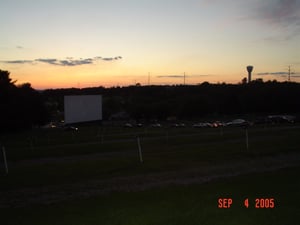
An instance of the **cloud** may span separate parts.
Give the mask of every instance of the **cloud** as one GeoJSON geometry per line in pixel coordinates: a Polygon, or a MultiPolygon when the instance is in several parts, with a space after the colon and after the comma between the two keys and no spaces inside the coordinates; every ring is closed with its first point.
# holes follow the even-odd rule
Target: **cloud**
{"type": "Polygon", "coordinates": [[[32,63],[35,61],[33,60],[13,60],[9,61],[1,61],[1,62],[9,64],[25,64],[32,63]]]}
{"type": "MultiPolygon", "coordinates": [[[[158,78],[184,78],[184,75],[160,75],[158,76],[156,77],[158,78]]],[[[202,77],[213,76],[211,75],[185,75],[186,78],[197,77],[202,77]]]]}
{"type": "Polygon", "coordinates": [[[279,31],[284,38],[281,38],[281,40],[286,40],[291,39],[295,36],[300,35],[300,0],[266,0],[262,1],[258,0],[256,2],[250,10],[251,14],[251,19],[258,20],[259,22],[264,24],[275,30],[279,31]]]}
{"type": "Polygon", "coordinates": [[[120,56],[108,58],[105,58],[98,56],[93,58],[89,58],[81,59],[83,58],[77,59],[75,59],[71,57],[68,57],[64,59],[46,58],[41,58],[33,60],[17,60],[5,61],[1,61],[1,62],[9,64],[27,64],[37,62],[44,63],[52,65],[61,66],[78,66],[82,65],[93,64],[99,61],[116,61],[122,59],[122,57],[120,56]]]}
{"type": "Polygon", "coordinates": [[[57,59],[37,59],[34,61],[41,62],[51,64],[56,65],[57,59]]]}
{"type": "MultiPolygon", "coordinates": [[[[257,73],[258,76],[274,76],[283,77],[287,77],[289,73],[287,72],[266,72],[262,73],[257,73]]],[[[300,77],[300,73],[291,72],[290,74],[290,78],[291,77],[297,78],[300,77]]]]}
{"type": "Polygon", "coordinates": [[[183,75],[159,75],[161,76],[157,76],[157,78],[182,78],[185,76],[183,75]]]}
{"type": "Polygon", "coordinates": [[[97,62],[98,58],[96,59],[94,58],[93,60],[92,58],[82,59],[75,60],[71,58],[67,58],[63,60],[53,59],[37,59],[34,61],[46,63],[53,65],[64,66],[76,66],[88,64],[93,64],[96,60],[97,62]]]}
{"type": "Polygon", "coordinates": [[[267,75],[280,75],[278,76],[284,75],[288,75],[288,72],[266,72],[262,73],[258,73],[256,74],[262,76],[267,75]]]}
{"type": "Polygon", "coordinates": [[[120,56],[116,56],[118,57],[110,58],[101,58],[102,60],[107,61],[112,61],[122,59],[122,57],[120,56]]]}

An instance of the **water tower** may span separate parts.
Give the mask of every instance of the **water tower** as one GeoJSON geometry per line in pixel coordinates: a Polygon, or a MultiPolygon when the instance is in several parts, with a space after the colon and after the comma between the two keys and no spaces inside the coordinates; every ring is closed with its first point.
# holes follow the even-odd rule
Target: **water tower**
{"type": "Polygon", "coordinates": [[[253,70],[253,66],[249,65],[248,67],[247,65],[248,77],[248,83],[252,82],[251,81],[251,74],[253,70]]]}

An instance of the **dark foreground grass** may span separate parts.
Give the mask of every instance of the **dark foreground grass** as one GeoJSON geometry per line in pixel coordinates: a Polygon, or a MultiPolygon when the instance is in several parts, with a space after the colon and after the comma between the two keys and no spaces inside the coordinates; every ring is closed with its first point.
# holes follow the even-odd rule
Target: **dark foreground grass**
{"type": "MultiPolygon", "coordinates": [[[[135,129],[122,129],[116,133],[115,130],[96,131],[100,128],[91,127],[82,129],[78,132],[68,132],[60,130],[34,130],[22,133],[5,135],[0,136],[0,144],[5,146],[7,155],[9,161],[19,161],[17,160],[51,157],[58,157],[74,155],[82,155],[95,153],[137,151],[136,137],[139,135],[144,152],[159,152],[169,150],[168,148],[179,148],[183,149],[197,147],[195,148],[211,146],[215,144],[221,144],[225,150],[236,144],[241,145],[241,149],[231,148],[238,151],[245,150],[246,146],[245,141],[245,130],[241,128],[237,127],[193,129],[194,128],[186,128],[178,129],[174,128],[162,129],[147,128],[135,129]]],[[[258,153],[268,152],[296,150],[300,148],[300,143],[298,139],[300,132],[300,127],[297,125],[289,125],[285,127],[280,126],[272,127],[253,127],[249,128],[249,143],[251,151],[258,153]]]]}
{"type": "MultiPolygon", "coordinates": [[[[138,161],[137,148],[134,132],[129,134],[106,132],[102,144],[95,130],[88,130],[76,134],[68,133],[63,133],[64,137],[60,137],[61,132],[41,134],[40,139],[34,140],[32,148],[25,134],[21,137],[5,137],[10,169],[9,175],[0,177],[0,188],[2,195],[7,191],[28,188],[46,188],[55,185],[82,183],[95,179],[104,181],[113,177],[121,177],[154,174],[162,172],[179,172],[184,169],[200,168],[201,165],[211,165],[244,159],[254,159],[266,155],[284,154],[290,152],[299,151],[300,147],[299,137],[300,127],[273,127],[265,128],[261,127],[249,129],[249,151],[245,147],[245,130],[238,128],[229,128],[222,131],[213,129],[195,130],[190,129],[180,130],[148,130],[141,139],[145,162],[141,166],[138,161]],[[62,159],[61,156],[72,157],[89,154],[89,158],[62,159]],[[22,164],[22,159],[34,159],[32,163],[22,164]],[[42,161],[44,157],[56,157],[53,161],[42,161]],[[94,156],[93,153],[102,153],[94,156]]],[[[40,224],[83,225],[95,224],[114,225],[187,224],[262,224],[298,224],[297,217],[300,212],[298,203],[300,199],[299,192],[300,184],[299,177],[300,167],[292,169],[287,169],[275,172],[249,175],[221,180],[201,185],[175,186],[130,193],[119,192],[80,201],[75,198],[50,205],[34,205],[29,207],[0,209],[0,224],[10,225],[21,224],[40,224]],[[275,209],[253,209],[255,198],[275,198],[275,209]],[[231,209],[218,209],[217,200],[221,197],[228,197],[233,198],[234,203],[231,209]],[[249,198],[251,206],[248,210],[242,205],[244,198],[249,198]]]]}
{"type": "MultiPolygon", "coordinates": [[[[7,147],[7,152],[9,163],[9,176],[0,176],[0,190],[8,190],[29,187],[86,182],[87,180],[136,175],[175,171],[197,168],[203,165],[212,165],[240,160],[260,158],[269,154],[278,154],[299,151],[300,147],[299,135],[300,133],[300,128],[292,126],[283,129],[282,127],[266,128],[259,127],[249,130],[249,141],[250,147],[247,151],[245,144],[245,131],[240,128],[224,129],[221,136],[220,131],[215,129],[195,130],[187,129],[184,131],[193,133],[177,133],[184,130],[176,129],[169,132],[172,135],[154,138],[141,137],[141,143],[143,151],[144,164],[140,165],[138,157],[137,145],[136,140],[132,139],[128,141],[122,142],[99,143],[94,144],[84,143],[73,145],[50,146],[36,147],[33,149],[14,148],[11,141],[11,148],[7,147]],[[17,159],[25,159],[34,159],[24,164],[17,159]],[[53,160],[47,161],[39,158],[55,157],[53,160]],[[58,156],[66,156],[65,160],[58,156]],[[81,158],[80,155],[88,156],[81,158]],[[99,155],[92,155],[97,152],[99,155]],[[16,160],[11,162],[12,158],[16,160]]],[[[161,136],[165,131],[158,130],[148,131],[156,135],[159,131],[161,136]]],[[[3,167],[0,162],[0,175],[3,175],[3,167]]]]}
{"type": "Polygon", "coordinates": [[[54,225],[127,225],[228,225],[290,225],[299,224],[300,206],[299,208],[300,194],[300,181],[299,179],[300,167],[296,167],[282,170],[258,174],[244,175],[239,177],[224,179],[213,182],[200,185],[165,187],[165,188],[148,190],[146,191],[128,193],[124,192],[114,193],[104,196],[99,196],[92,199],[67,201],[56,204],[44,206],[36,206],[24,208],[5,209],[1,209],[1,224],[10,225],[54,225]],[[254,207],[255,198],[275,198],[275,208],[271,209],[258,209],[254,207]],[[233,198],[233,204],[231,208],[227,209],[218,209],[218,198],[233,198]],[[248,209],[243,206],[243,200],[249,198],[250,207],[248,209]]]}

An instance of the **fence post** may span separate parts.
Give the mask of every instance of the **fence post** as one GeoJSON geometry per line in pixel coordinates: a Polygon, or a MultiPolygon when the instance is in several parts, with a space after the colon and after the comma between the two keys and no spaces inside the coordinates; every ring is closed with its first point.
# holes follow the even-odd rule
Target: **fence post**
{"type": "Polygon", "coordinates": [[[248,128],[245,129],[246,139],[246,148],[248,151],[249,147],[249,141],[248,128]]]}
{"type": "Polygon", "coordinates": [[[2,150],[4,165],[5,173],[8,174],[8,168],[6,155],[5,148],[3,145],[2,150]]]}
{"type": "Polygon", "coordinates": [[[137,136],[137,140],[138,150],[140,162],[143,163],[142,151],[141,147],[140,140],[139,136],[137,136]]]}

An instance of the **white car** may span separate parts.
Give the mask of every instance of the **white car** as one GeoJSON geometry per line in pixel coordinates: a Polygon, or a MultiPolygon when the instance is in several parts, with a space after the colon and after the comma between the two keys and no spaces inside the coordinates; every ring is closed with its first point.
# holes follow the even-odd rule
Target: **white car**
{"type": "Polygon", "coordinates": [[[242,119],[236,119],[231,121],[226,123],[226,126],[241,126],[249,124],[248,123],[246,120],[242,119]]]}
{"type": "Polygon", "coordinates": [[[201,128],[212,127],[212,124],[207,122],[203,122],[205,123],[197,123],[192,126],[195,128],[201,128]]]}
{"type": "Polygon", "coordinates": [[[162,125],[158,123],[155,123],[151,125],[151,127],[156,128],[161,128],[162,126],[162,125]]]}

